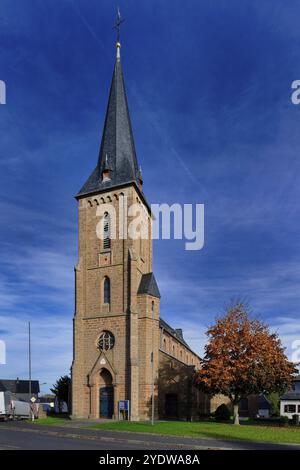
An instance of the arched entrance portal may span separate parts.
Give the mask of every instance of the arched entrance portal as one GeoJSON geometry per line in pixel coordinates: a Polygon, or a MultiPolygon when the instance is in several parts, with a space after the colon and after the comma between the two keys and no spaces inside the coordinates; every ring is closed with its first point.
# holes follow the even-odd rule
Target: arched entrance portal
{"type": "Polygon", "coordinates": [[[99,401],[99,414],[100,418],[107,418],[111,419],[113,417],[114,409],[114,390],[112,382],[113,382],[111,373],[106,369],[102,369],[100,373],[100,378],[99,401]]]}

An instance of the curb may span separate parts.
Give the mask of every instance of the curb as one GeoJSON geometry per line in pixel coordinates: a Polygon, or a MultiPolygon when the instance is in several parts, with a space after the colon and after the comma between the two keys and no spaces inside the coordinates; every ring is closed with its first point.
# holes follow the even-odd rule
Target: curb
{"type": "MultiPolygon", "coordinates": [[[[10,426],[7,430],[33,433],[47,435],[51,436],[62,437],[81,440],[88,440],[105,442],[124,443],[149,447],[152,444],[148,441],[144,441],[132,439],[122,439],[113,437],[95,436],[82,435],[74,433],[68,433],[61,431],[55,431],[35,429],[18,427],[14,427],[10,426]]],[[[204,446],[198,445],[178,444],[170,442],[158,443],[154,441],[153,445],[162,445],[166,447],[173,447],[181,449],[194,450],[220,450],[219,447],[204,446]]],[[[222,447],[221,450],[233,450],[230,448],[222,447]]]]}

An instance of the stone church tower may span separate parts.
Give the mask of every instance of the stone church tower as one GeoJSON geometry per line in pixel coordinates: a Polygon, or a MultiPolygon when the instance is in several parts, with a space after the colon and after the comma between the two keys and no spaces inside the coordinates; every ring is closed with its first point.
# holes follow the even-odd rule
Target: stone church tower
{"type": "Polygon", "coordinates": [[[147,419],[151,413],[152,391],[154,398],[156,416],[158,411],[157,394],[159,351],[161,338],[159,318],[160,295],[152,269],[152,245],[150,208],[143,193],[141,173],[138,166],[125,89],[120,54],[120,44],[117,42],[117,51],[98,162],[96,167],[76,197],[78,202],[79,222],[79,258],[75,270],[76,286],[76,303],[74,321],[74,348],[72,370],[72,417],[97,418],[118,417],[118,400],[130,400],[130,418],[134,420],[147,419]],[[139,209],[140,222],[144,235],[135,239],[126,237],[127,229],[132,219],[129,214],[126,219],[127,208],[133,206],[139,209]],[[115,213],[114,229],[112,220],[115,213]]]}

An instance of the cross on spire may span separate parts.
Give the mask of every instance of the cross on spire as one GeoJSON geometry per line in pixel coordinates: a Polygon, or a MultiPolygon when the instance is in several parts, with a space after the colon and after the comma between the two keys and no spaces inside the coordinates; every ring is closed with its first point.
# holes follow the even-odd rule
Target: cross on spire
{"type": "Polygon", "coordinates": [[[117,11],[117,13],[116,24],[115,24],[113,29],[116,29],[117,33],[117,47],[120,47],[120,27],[124,20],[121,16],[120,10],[118,6],[117,11]]]}

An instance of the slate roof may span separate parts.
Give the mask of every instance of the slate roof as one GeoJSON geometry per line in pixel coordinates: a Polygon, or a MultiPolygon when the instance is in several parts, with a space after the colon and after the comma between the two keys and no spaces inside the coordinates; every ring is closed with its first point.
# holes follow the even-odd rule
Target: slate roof
{"type": "Polygon", "coordinates": [[[160,328],[162,328],[165,330],[178,341],[182,344],[194,354],[195,354],[200,358],[190,347],[186,341],[184,340],[182,332],[182,329],[174,329],[166,322],[161,318],[160,319],[160,328]]]}
{"type": "MultiPolygon", "coordinates": [[[[1,392],[8,391],[15,394],[22,394],[29,393],[29,381],[27,380],[14,380],[0,379],[0,390],[1,392]]],[[[39,381],[33,380],[31,382],[31,390],[33,394],[38,394],[40,390],[39,385],[39,381]]]]}
{"type": "Polygon", "coordinates": [[[102,138],[97,166],[79,192],[76,197],[103,190],[107,190],[113,187],[133,182],[138,185],[139,172],[130,117],[121,63],[120,58],[117,57],[114,69],[102,138]],[[110,180],[102,182],[102,170],[108,167],[110,170],[110,180]]]}
{"type": "Polygon", "coordinates": [[[279,399],[284,400],[300,400],[300,393],[298,392],[290,391],[286,393],[279,399]]]}
{"type": "Polygon", "coordinates": [[[258,408],[261,410],[269,410],[271,409],[271,405],[269,401],[265,396],[264,394],[260,394],[258,400],[258,408]]]}
{"type": "MultiPolygon", "coordinates": [[[[288,391],[283,395],[282,395],[280,399],[283,400],[300,400],[300,392],[298,392],[292,389],[288,391]]],[[[298,374],[293,377],[292,382],[296,382],[300,381],[300,375],[298,374]]]]}
{"type": "Polygon", "coordinates": [[[140,283],[138,290],[138,294],[147,294],[160,298],[160,294],[159,290],[155,277],[153,273],[146,273],[148,274],[143,274],[140,283]]]}

